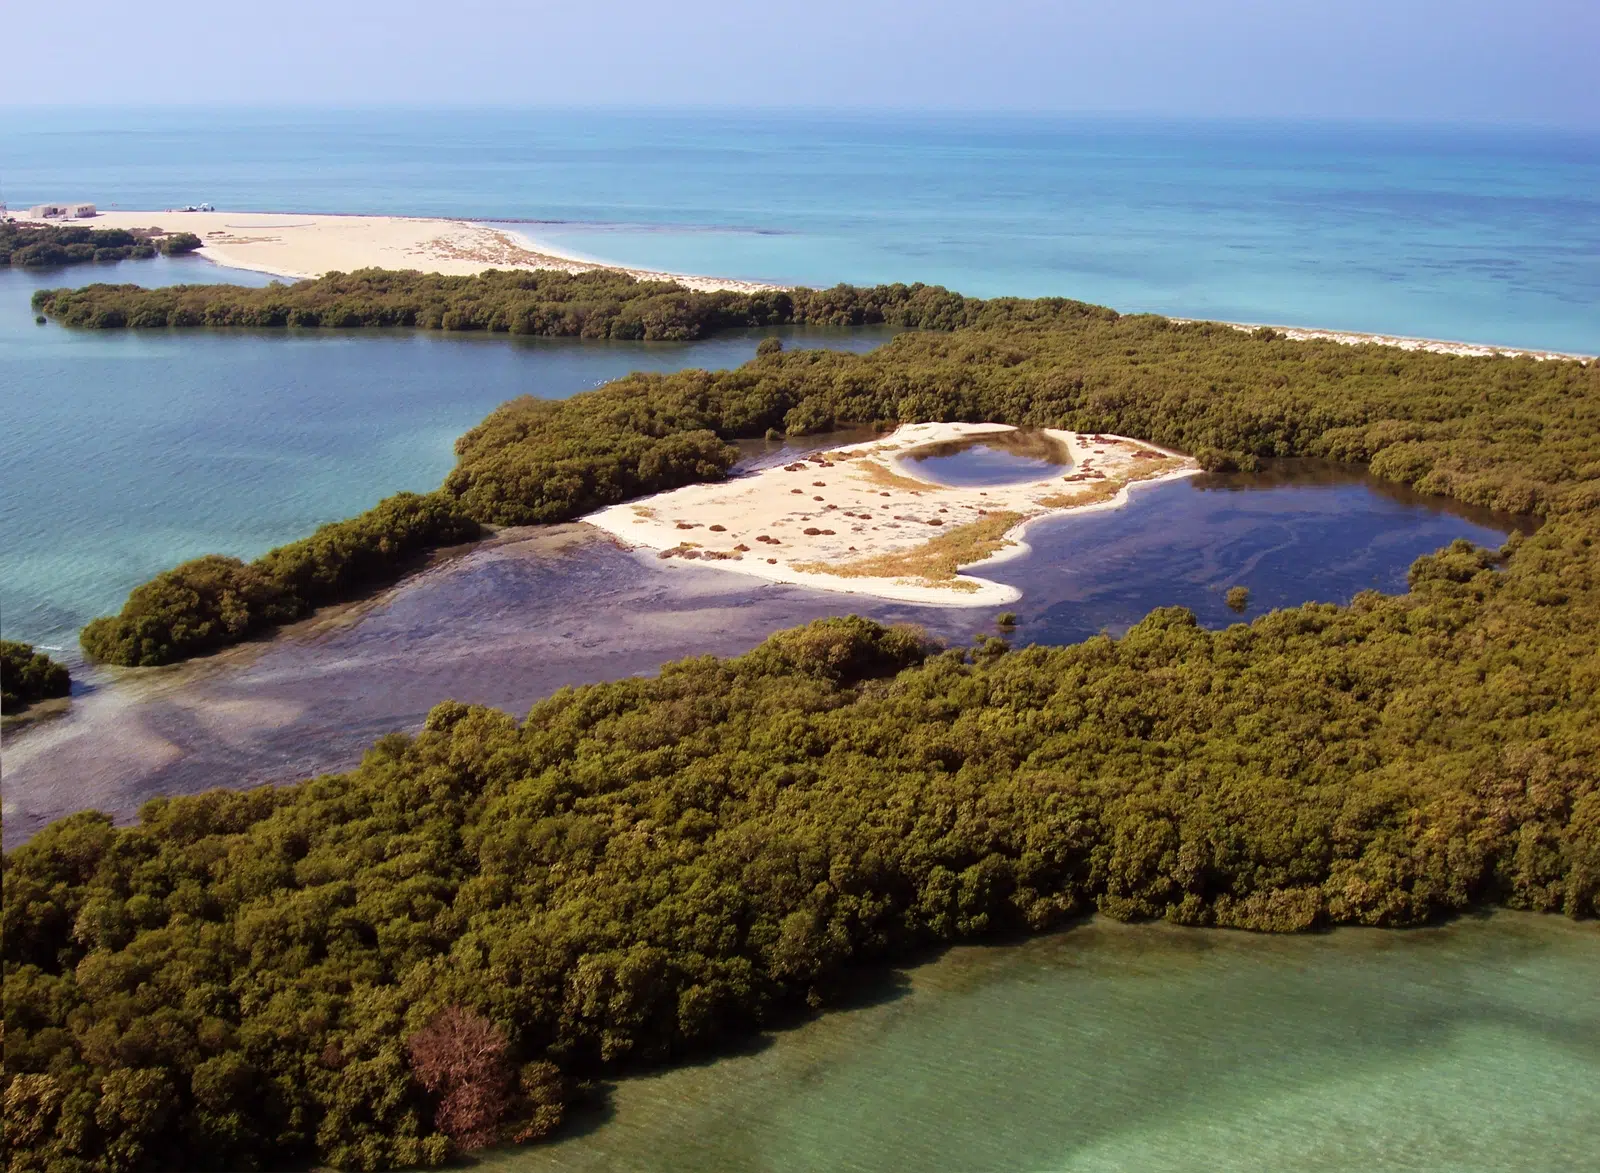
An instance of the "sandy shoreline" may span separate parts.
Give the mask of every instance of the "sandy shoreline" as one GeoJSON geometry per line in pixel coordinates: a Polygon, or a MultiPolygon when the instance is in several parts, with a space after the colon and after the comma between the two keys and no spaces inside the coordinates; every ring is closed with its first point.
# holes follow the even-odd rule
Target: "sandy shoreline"
{"type": "Polygon", "coordinates": [[[768,283],[649,270],[600,263],[566,254],[512,230],[459,219],[353,215],[241,212],[124,211],[102,211],[92,219],[70,223],[91,228],[158,228],[167,232],[191,232],[205,242],[196,254],[219,265],[298,280],[364,268],[423,271],[448,275],[472,275],[490,269],[622,272],[641,280],[673,281],[699,291],[725,290],[751,292],[782,288],[768,283]]]}
{"type": "MultiPolygon", "coordinates": [[[[752,292],[792,288],[781,284],[634,268],[565,253],[516,230],[458,218],[379,216],[333,213],[208,212],[108,210],[80,223],[86,227],[145,228],[192,232],[206,242],[196,254],[223,266],[297,280],[363,268],[411,269],[449,275],[470,275],[493,269],[621,272],[642,280],[672,281],[700,291],[752,292]]],[[[1594,360],[1593,355],[1386,334],[1273,324],[1221,322],[1243,332],[1268,327],[1293,340],[1329,340],[1348,345],[1370,344],[1461,356],[1526,356],[1541,360],[1594,360]]],[[[59,223],[16,216],[22,222],[59,223]]],[[[1179,323],[1206,320],[1171,317],[1179,323]]]]}
{"type": "Polygon", "coordinates": [[[691,562],[774,582],[937,606],[984,607],[1016,602],[1018,590],[970,572],[1027,553],[1024,529],[1041,518],[1118,507],[1127,501],[1130,487],[1198,473],[1194,460],[1126,437],[1044,430],[1070,454],[1070,465],[1039,481],[970,487],[945,485],[921,478],[903,458],[911,449],[1017,430],[1001,424],[927,423],[904,426],[878,440],[848,445],[718,483],[693,485],[601,510],[584,519],[631,547],[663,560],[691,562]]]}
{"type": "MultiPolygon", "coordinates": [[[[332,213],[210,212],[105,210],[90,220],[70,222],[93,228],[153,228],[194,233],[206,243],[196,254],[219,265],[297,280],[363,268],[410,269],[449,275],[471,275],[491,269],[619,272],[644,280],[675,282],[698,291],[754,292],[794,288],[774,283],[636,268],[569,254],[504,225],[446,217],[402,217],[332,213]]],[[[1594,361],[1594,355],[1387,334],[1277,324],[1219,322],[1244,332],[1268,327],[1295,341],[1329,340],[1348,345],[1368,344],[1469,357],[1526,356],[1543,361],[1594,361]]],[[[36,220],[14,213],[14,218],[27,223],[62,223],[36,220]]],[[[1181,323],[1208,321],[1171,315],[1170,320],[1181,323]]]]}
{"type": "MultiPolygon", "coordinates": [[[[1594,361],[1594,355],[1415,337],[1263,323],[1219,322],[1242,332],[1270,329],[1294,341],[1328,340],[1347,345],[1382,345],[1410,351],[1421,351],[1467,357],[1486,357],[1498,355],[1509,357],[1530,357],[1540,361],[1594,361]]],[[[1208,320],[1171,317],[1171,321],[1182,323],[1200,323],[1208,320]]]]}

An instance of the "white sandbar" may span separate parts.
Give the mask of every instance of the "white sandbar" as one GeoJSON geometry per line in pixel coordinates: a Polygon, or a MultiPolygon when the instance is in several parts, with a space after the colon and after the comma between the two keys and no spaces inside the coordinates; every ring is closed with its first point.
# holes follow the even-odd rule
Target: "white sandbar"
{"type": "Polygon", "coordinates": [[[850,445],[715,483],[689,486],[602,510],[584,519],[632,547],[669,554],[668,565],[682,560],[776,582],[911,602],[951,606],[993,606],[1018,600],[1018,589],[964,572],[944,582],[917,577],[867,577],[796,569],[810,562],[841,566],[870,557],[907,552],[993,513],[1016,513],[1024,519],[1004,534],[1005,545],[978,564],[992,563],[1028,552],[1021,535],[1027,524],[1044,517],[1119,506],[1127,501],[1129,484],[1154,482],[1199,472],[1193,459],[1124,437],[1045,430],[1070,451],[1072,467],[1040,481],[977,487],[946,486],[919,477],[902,455],[914,448],[981,434],[1016,430],[1001,424],[927,423],[903,426],[878,441],[850,445]]]}
{"type": "MultiPolygon", "coordinates": [[[[195,254],[224,266],[298,279],[366,268],[410,270],[449,275],[472,275],[488,270],[618,271],[642,280],[674,281],[692,289],[748,292],[780,288],[766,283],[669,273],[607,265],[561,253],[509,229],[450,219],[379,216],[230,212],[126,211],[103,211],[91,219],[67,223],[88,228],[159,229],[165,232],[191,232],[205,243],[195,254]]],[[[61,221],[32,221],[20,215],[23,222],[56,224],[61,221]]]]}

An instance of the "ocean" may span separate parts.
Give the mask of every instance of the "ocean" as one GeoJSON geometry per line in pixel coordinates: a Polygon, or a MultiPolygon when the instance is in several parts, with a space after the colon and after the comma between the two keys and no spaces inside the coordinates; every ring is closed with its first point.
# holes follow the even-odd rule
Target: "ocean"
{"type": "Polygon", "coordinates": [[[49,199],[86,199],[110,208],[152,209],[207,201],[222,209],[429,215],[517,221],[535,238],[589,257],[658,269],[810,285],[904,281],[940,283],[971,295],[1066,296],[1141,312],[1390,333],[1587,353],[1600,352],[1600,132],[1363,124],[1016,117],[469,110],[218,110],[27,111],[0,125],[0,185],[14,207],[49,199]]]}
{"type": "MultiPolygon", "coordinates": [[[[149,210],[205,200],[225,208],[444,215],[502,222],[579,255],[669,270],[812,284],[923,279],[978,295],[1061,294],[1132,310],[1368,330],[1587,352],[1600,350],[1600,137],[1551,132],[1227,122],[499,111],[33,111],[0,124],[0,192],[14,206],[60,197],[149,210]]],[[[453,438],[516,394],[565,395],[634,369],[737,365],[751,354],[753,336],[686,347],[399,335],[99,334],[35,326],[26,299],[38,285],[267,279],[192,259],[0,274],[0,458],[9,476],[0,509],[0,622],[5,634],[73,652],[78,625],[119,605],[128,589],[178,560],[217,550],[247,558],[400,490],[433,488],[451,465],[453,438]]]]}

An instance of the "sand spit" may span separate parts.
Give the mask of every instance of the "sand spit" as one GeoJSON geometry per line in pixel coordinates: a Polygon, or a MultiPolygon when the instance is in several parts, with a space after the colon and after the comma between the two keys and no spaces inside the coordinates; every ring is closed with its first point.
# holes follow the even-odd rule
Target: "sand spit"
{"type": "Polygon", "coordinates": [[[89,228],[157,228],[169,232],[190,231],[205,242],[197,254],[218,264],[294,279],[314,278],[333,271],[348,272],[363,268],[413,270],[450,275],[472,275],[489,269],[554,270],[573,272],[600,270],[622,272],[642,280],[673,281],[700,291],[727,290],[746,292],[782,288],[765,283],[670,273],[600,264],[553,250],[513,231],[460,220],[380,216],[279,214],[238,212],[111,211],[81,222],[89,228]]]}
{"type": "Polygon", "coordinates": [[[714,484],[694,485],[602,510],[584,519],[630,546],[652,551],[662,560],[689,561],[776,582],[908,602],[948,606],[992,606],[1017,600],[1017,589],[961,571],[1028,552],[1021,535],[1027,524],[1042,517],[1120,505],[1127,500],[1129,485],[1198,473],[1193,459],[1124,437],[1046,430],[1071,456],[1071,468],[1040,481],[978,487],[945,486],[920,477],[901,457],[917,447],[1016,429],[1000,424],[928,423],[904,426],[878,441],[850,445],[714,484]]]}
{"type": "MultiPolygon", "coordinates": [[[[726,290],[747,293],[792,288],[782,284],[658,271],[604,263],[562,252],[512,229],[453,218],[247,212],[114,211],[72,223],[91,228],[153,228],[168,232],[190,231],[206,242],[197,254],[218,264],[297,280],[365,268],[418,271],[450,275],[471,275],[491,269],[578,272],[601,270],[628,274],[640,280],[670,281],[698,291],[726,290]]],[[[1330,340],[1349,345],[1368,344],[1462,356],[1527,356],[1543,361],[1592,361],[1597,356],[1453,341],[1272,324],[1266,326],[1295,341],[1330,340]]],[[[1261,323],[1221,322],[1246,333],[1263,328],[1261,323]]],[[[58,224],[62,221],[44,221],[13,213],[21,222],[58,224]]],[[[1179,324],[1206,320],[1172,317],[1179,324]]]]}
{"type": "MultiPolygon", "coordinates": [[[[1421,351],[1465,357],[1487,357],[1491,356],[1520,357],[1525,356],[1540,361],[1592,361],[1597,356],[1581,354],[1402,336],[1277,325],[1227,322],[1221,323],[1243,332],[1270,329],[1293,341],[1329,340],[1346,345],[1382,345],[1410,351],[1421,351]]],[[[1201,319],[1171,318],[1176,323],[1191,323],[1205,321],[1201,319]]]]}

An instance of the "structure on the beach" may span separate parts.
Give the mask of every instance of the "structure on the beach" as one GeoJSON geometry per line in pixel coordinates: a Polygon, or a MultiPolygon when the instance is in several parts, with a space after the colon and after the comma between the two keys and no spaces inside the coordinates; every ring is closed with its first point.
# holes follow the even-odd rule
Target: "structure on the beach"
{"type": "Polygon", "coordinates": [[[93,203],[51,203],[32,206],[28,212],[29,218],[44,219],[73,219],[92,218],[98,213],[93,203]]]}

